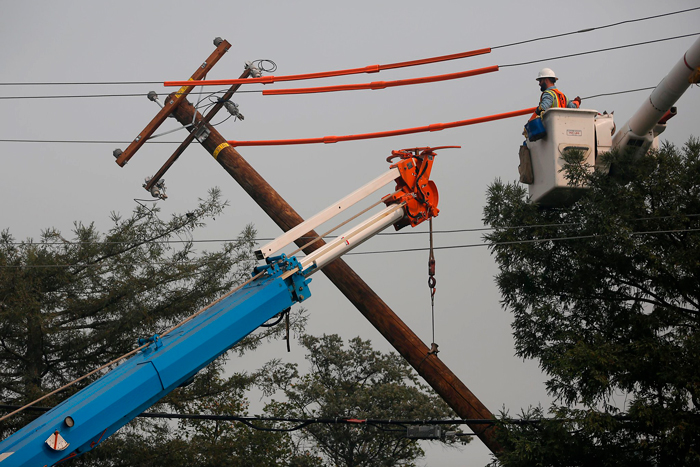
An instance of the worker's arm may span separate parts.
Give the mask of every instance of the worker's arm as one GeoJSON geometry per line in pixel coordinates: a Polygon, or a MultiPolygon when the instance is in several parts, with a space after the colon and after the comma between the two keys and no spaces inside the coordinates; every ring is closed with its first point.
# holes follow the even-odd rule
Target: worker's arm
{"type": "Polygon", "coordinates": [[[577,96],[576,98],[567,102],[567,108],[580,108],[581,98],[577,96]]]}
{"type": "Polygon", "coordinates": [[[540,103],[537,108],[535,112],[538,115],[542,115],[542,113],[550,108],[553,104],[553,97],[550,93],[545,91],[541,96],[540,103]]]}

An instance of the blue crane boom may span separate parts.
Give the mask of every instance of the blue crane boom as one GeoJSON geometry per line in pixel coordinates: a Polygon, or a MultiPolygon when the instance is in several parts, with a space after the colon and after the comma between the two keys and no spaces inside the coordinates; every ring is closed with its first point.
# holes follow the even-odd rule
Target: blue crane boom
{"type": "Polygon", "coordinates": [[[271,318],[310,296],[307,280],[299,270],[284,278],[284,273],[295,265],[294,258],[269,264],[266,273],[219,302],[172,332],[162,337],[154,336],[150,345],[107,374],[0,443],[0,462],[1,466],[43,466],[54,465],[92,449],[135,417],[176,388],[187,382],[200,370],[271,318]]]}
{"type": "Polygon", "coordinates": [[[435,154],[431,148],[416,148],[409,150],[393,151],[390,159],[401,158],[386,174],[376,179],[287,234],[265,246],[257,253],[266,260],[266,264],[255,268],[251,281],[162,336],[153,335],[136,354],[96,381],[0,442],[0,467],[21,466],[45,467],[58,464],[91,450],[149,407],[175,389],[189,382],[203,368],[273,317],[308,298],[311,294],[309,289],[310,275],[391,225],[399,229],[408,224],[415,226],[439,213],[437,189],[429,178],[435,154]],[[317,225],[377,190],[394,178],[396,182],[396,191],[380,200],[387,205],[384,209],[301,260],[283,255],[269,256],[285,245],[296,240],[317,225]]]}

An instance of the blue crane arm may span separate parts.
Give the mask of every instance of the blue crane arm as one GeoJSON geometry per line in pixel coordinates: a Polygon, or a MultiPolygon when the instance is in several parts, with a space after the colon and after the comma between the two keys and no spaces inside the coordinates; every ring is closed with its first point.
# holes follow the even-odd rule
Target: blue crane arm
{"type": "Polygon", "coordinates": [[[155,336],[150,345],[93,383],[38,418],[0,443],[0,467],[20,466],[41,467],[58,464],[92,449],[123,426],[176,388],[188,382],[196,373],[274,316],[310,296],[307,279],[299,272],[293,272],[298,265],[295,258],[284,258],[280,263],[278,258],[270,258],[267,266],[256,268],[256,272],[267,268],[266,274],[248,284],[162,338],[155,336]]]}
{"type": "Polygon", "coordinates": [[[397,175],[395,192],[381,199],[386,208],[298,261],[295,257],[266,257],[267,265],[256,267],[254,273],[256,279],[161,338],[153,336],[152,343],[118,367],[15,433],[0,443],[0,467],[55,465],[92,449],[128,422],[176,388],[185,384],[200,370],[271,318],[310,296],[307,277],[392,224],[398,229],[409,224],[415,226],[439,213],[437,187],[429,178],[437,148],[424,147],[393,151],[388,161],[399,158],[388,173],[371,182],[310,219],[261,249],[262,257],[275,252],[371,193],[397,175]]]}

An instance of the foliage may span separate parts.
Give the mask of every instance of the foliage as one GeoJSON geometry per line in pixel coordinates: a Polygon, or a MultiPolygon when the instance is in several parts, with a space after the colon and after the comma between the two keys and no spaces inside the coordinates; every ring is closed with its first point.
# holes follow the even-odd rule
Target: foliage
{"type": "MultiPolygon", "coordinates": [[[[483,220],[495,229],[487,237],[499,267],[497,283],[503,297],[502,305],[513,313],[517,355],[537,359],[548,378],[546,385],[556,404],[550,412],[557,420],[511,426],[502,441],[506,450],[500,461],[505,465],[686,465],[700,463],[700,372],[697,365],[700,349],[700,141],[692,138],[682,150],[666,143],[661,150],[636,160],[629,154],[608,154],[603,162],[611,169],[609,175],[599,171],[584,176],[589,188],[582,199],[568,208],[544,209],[529,202],[522,186],[496,181],[489,189],[483,220]],[[622,408],[616,405],[616,396],[625,400],[622,408]]],[[[573,161],[571,180],[580,181],[583,171],[573,161]]],[[[526,418],[541,418],[542,408],[525,411],[526,418]]]]}
{"type": "MultiPolygon", "coordinates": [[[[139,206],[128,218],[112,213],[113,225],[106,234],[100,234],[93,224],[75,223],[71,241],[54,228],[43,231],[40,241],[17,242],[7,230],[0,233],[0,396],[4,404],[23,404],[51,391],[136,347],[138,338],[160,333],[218,297],[248,277],[253,264],[254,228],[247,226],[239,238],[215,252],[196,252],[191,234],[208,219],[220,214],[225,206],[217,190],[212,190],[209,197],[188,213],[174,216],[168,221],[160,220],[158,209],[139,206]]],[[[140,418],[121,430],[94,450],[74,461],[76,465],[116,466],[121,465],[277,465],[278,459],[291,456],[288,440],[282,436],[252,430],[246,427],[197,421],[177,424],[140,418]]],[[[218,413],[225,409],[243,415],[247,406],[243,393],[252,383],[249,377],[238,373],[223,379],[224,357],[201,371],[190,386],[178,390],[151,409],[180,413],[218,413]]],[[[257,347],[264,339],[280,337],[284,329],[278,326],[245,338],[235,349],[240,354],[257,347]]],[[[0,424],[0,435],[7,436],[36,416],[35,411],[10,418],[0,424]]],[[[45,406],[52,406],[91,382],[93,377],[41,402],[45,406]]],[[[291,320],[292,330],[302,330],[305,320],[304,312],[295,312],[291,320]]]]}
{"type": "MultiPolygon", "coordinates": [[[[416,374],[402,358],[393,353],[384,354],[371,348],[371,342],[358,338],[351,339],[346,347],[339,335],[326,335],[319,337],[305,335],[299,340],[307,352],[306,358],[310,365],[310,373],[300,375],[296,364],[283,364],[274,360],[262,370],[263,379],[261,384],[268,395],[280,389],[286,398],[284,402],[272,402],[267,408],[278,416],[302,418],[377,420],[395,419],[426,420],[454,417],[454,413],[436,396],[418,381],[416,374]]],[[[323,457],[325,465],[348,466],[381,466],[410,465],[424,453],[417,442],[406,438],[406,428],[394,425],[342,424],[310,424],[296,434],[298,446],[306,446],[323,457]]]]}
{"type": "MultiPolygon", "coordinates": [[[[294,464],[297,456],[289,434],[254,429],[239,422],[213,419],[183,419],[175,423],[171,421],[152,422],[140,419],[108,440],[103,445],[76,460],[74,465],[122,467],[137,465],[170,467],[194,465],[208,467],[231,466],[259,467],[286,465],[309,465],[302,463],[294,464]]],[[[217,360],[198,374],[193,383],[185,388],[181,388],[151,410],[156,410],[179,414],[193,414],[212,417],[233,415],[245,417],[248,413],[248,402],[244,393],[250,389],[253,381],[249,375],[237,373],[227,378],[222,377],[223,367],[221,360],[217,360]]],[[[265,423],[255,423],[266,429],[265,423]]]]}

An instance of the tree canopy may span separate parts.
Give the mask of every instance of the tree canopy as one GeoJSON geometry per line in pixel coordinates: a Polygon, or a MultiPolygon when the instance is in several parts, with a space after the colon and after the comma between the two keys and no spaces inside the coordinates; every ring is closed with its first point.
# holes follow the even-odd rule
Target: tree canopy
{"type": "MultiPolygon", "coordinates": [[[[38,240],[16,241],[7,229],[0,234],[0,394],[4,404],[25,404],[136,348],[138,338],[161,333],[251,276],[255,231],[248,225],[238,238],[214,252],[198,251],[192,234],[208,220],[220,214],[225,206],[215,189],[195,209],[162,221],[157,208],[139,205],[129,217],[111,214],[112,227],[104,235],[92,224],[75,223],[69,239],[56,229],[46,229],[38,240]]],[[[277,360],[257,372],[234,371],[226,364],[236,353],[240,356],[268,341],[288,334],[284,326],[263,327],[197,374],[189,385],[177,389],[148,410],[168,414],[200,415],[209,418],[176,420],[145,418],[135,419],[91,451],[71,461],[75,465],[95,467],[158,466],[275,466],[316,467],[330,463],[352,466],[411,465],[423,452],[415,440],[406,439],[406,427],[386,426],[381,427],[314,424],[292,434],[281,424],[257,419],[252,426],[215,417],[249,415],[248,395],[252,392],[283,390],[285,402],[270,401],[262,414],[279,417],[433,419],[453,415],[443,402],[417,381],[417,376],[400,356],[373,351],[369,342],[353,338],[346,349],[339,336],[302,336],[301,340],[312,368],[308,374],[300,375],[295,365],[282,365],[277,360]]],[[[37,415],[30,410],[0,423],[0,436],[6,437],[37,415]]],[[[43,401],[40,405],[51,407],[96,379],[99,374],[43,401]]],[[[290,332],[301,336],[306,319],[304,309],[291,311],[290,332]]]]}
{"type": "MultiPolygon", "coordinates": [[[[346,346],[341,337],[334,334],[317,337],[304,334],[299,341],[307,351],[306,358],[310,367],[308,373],[300,374],[297,364],[282,364],[275,360],[263,368],[261,384],[269,395],[280,389],[284,396],[283,401],[269,403],[268,410],[281,416],[303,418],[375,420],[432,420],[456,417],[451,409],[425,385],[419,383],[417,375],[403,358],[394,353],[383,353],[372,348],[370,341],[358,337],[349,340],[346,346]]],[[[297,432],[297,443],[322,457],[325,465],[356,467],[363,466],[411,466],[424,453],[417,441],[406,438],[406,426],[384,425],[371,426],[365,423],[352,424],[313,424],[297,432]]]]}
{"type": "MultiPolygon", "coordinates": [[[[483,221],[495,229],[486,236],[500,270],[496,278],[504,307],[514,314],[513,326],[517,356],[536,359],[548,377],[546,388],[556,401],[549,412],[554,421],[522,424],[501,431],[506,449],[500,461],[504,465],[687,465],[700,463],[700,333],[700,141],[692,139],[681,149],[669,144],[637,160],[625,153],[607,154],[602,162],[611,170],[589,172],[572,158],[566,168],[572,181],[586,183],[589,188],[581,199],[569,207],[544,209],[530,202],[522,185],[497,181],[489,187],[483,221]]],[[[525,418],[538,419],[547,415],[542,408],[525,410],[525,418]]]]}
{"type": "MultiPolygon", "coordinates": [[[[196,250],[192,234],[226,207],[217,190],[190,211],[165,221],[160,218],[158,208],[139,205],[128,218],[111,213],[112,228],[102,235],[93,224],[75,223],[70,240],[56,229],[46,229],[39,240],[16,241],[7,229],[0,234],[0,396],[4,404],[25,404],[130,351],[138,345],[136,340],[161,332],[215,299],[249,276],[253,264],[254,228],[247,226],[238,238],[214,252],[196,250]]],[[[282,435],[229,424],[213,425],[205,421],[174,423],[138,418],[89,453],[72,462],[77,465],[106,466],[149,465],[274,465],[292,456],[290,441],[282,435]]],[[[167,412],[213,414],[235,409],[237,415],[247,415],[247,400],[243,394],[252,386],[252,378],[240,372],[223,377],[223,357],[201,371],[190,386],[179,389],[151,409],[167,412]]],[[[283,328],[267,328],[241,342],[235,349],[240,353],[256,348],[266,337],[279,337],[283,328]]],[[[25,412],[1,422],[0,435],[7,436],[36,416],[36,412],[25,412]]],[[[43,401],[40,405],[53,406],[97,378],[99,374],[43,401]]],[[[292,330],[301,330],[305,317],[297,310],[291,320],[292,330]]]]}
{"type": "Polygon", "coordinates": [[[158,218],[158,209],[139,206],[128,219],[114,213],[110,216],[114,224],[107,234],[101,235],[93,224],[75,223],[72,240],[68,240],[56,229],[46,229],[37,243],[30,239],[18,243],[7,229],[0,234],[0,335],[2,339],[0,350],[0,396],[6,402],[24,402],[55,388],[130,350],[139,336],[148,336],[177,321],[229,289],[248,272],[252,258],[251,250],[254,240],[254,230],[249,226],[239,239],[226,245],[220,252],[196,254],[190,234],[207,219],[220,213],[224,206],[215,189],[209,197],[188,213],[174,216],[167,222],[158,218]]]}

